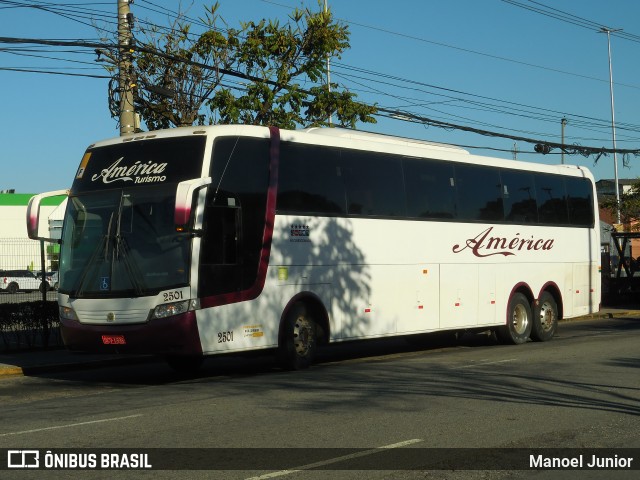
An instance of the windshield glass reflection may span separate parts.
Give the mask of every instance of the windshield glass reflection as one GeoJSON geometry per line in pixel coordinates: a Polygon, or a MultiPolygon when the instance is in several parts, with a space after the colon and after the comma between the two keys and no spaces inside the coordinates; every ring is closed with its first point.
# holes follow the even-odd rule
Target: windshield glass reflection
{"type": "Polygon", "coordinates": [[[152,295],[163,289],[188,285],[188,264],[190,257],[189,234],[175,232],[174,220],[175,187],[156,186],[104,191],[71,197],[67,209],[63,232],[60,264],[61,274],[60,291],[75,297],[121,295],[152,295]]]}

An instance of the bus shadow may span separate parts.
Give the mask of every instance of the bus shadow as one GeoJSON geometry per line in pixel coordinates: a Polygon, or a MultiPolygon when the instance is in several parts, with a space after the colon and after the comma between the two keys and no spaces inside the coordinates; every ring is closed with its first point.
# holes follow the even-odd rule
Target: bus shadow
{"type": "MultiPolygon", "coordinates": [[[[452,361],[442,361],[438,351],[465,348],[510,348],[499,346],[490,335],[466,335],[456,342],[435,336],[419,347],[407,343],[399,338],[338,344],[322,350],[317,364],[308,370],[290,372],[279,369],[271,352],[242,356],[234,355],[212,357],[206,360],[200,371],[192,374],[177,373],[157,360],[135,365],[37,375],[91,387],[102,386],[132,390],[147,386],[165,386],[169,388],[188,389],[201,394],[231,396],[255,395],[257,390],[264,399],[283,391],[294,392],[285,405],[277,403],[269,404],[268,409],[298,410],[329,414],[348,410],[355,404],[366,409],[416,413],[435,401],[460,399],[526,406],[580,409],[637,416],[640,412],[640,388],[611,376],[611,380],[600,382],[575,380],[555,373],[563,367],[547,361],[544,369],[535,374],[528,368],[524,374],[519,362],[501,364],[499,368],[491,364],[467,362],[462,366],[452,361]],[[397,355],[403,355],[403,361],[398,361],[397,355]]],[[[621,357],[607,360],[602,366],[640,368],[640,358],[621,357]]],[[[516,356],[532,348],[540,348],[541,343],[514,347],[516,356]]]]}

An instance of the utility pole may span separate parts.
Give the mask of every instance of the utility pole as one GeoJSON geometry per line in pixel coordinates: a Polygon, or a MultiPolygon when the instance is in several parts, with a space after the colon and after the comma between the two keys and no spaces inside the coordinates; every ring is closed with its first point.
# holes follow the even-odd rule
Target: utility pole
{"type": "Polygon", "coordinates": [[[134,79],[132,77],[132,36],[133,18],[129,7],[131,0],[117,0],[118,22],[118,35],[119,53],[118,57],[119,79],[120,101],[120,115],[119,119],[121,136],[129,134],[135,133],[135,118],[133,94],[134,79]]]}
{"type": "Polygon", "coordinates": [[[561,164],[565,163],[564,159],[565,151],[564,153],[565,135],[565,127],[567,123],[567,119],[562,117],[561,122],[561,141],[562,147],[561,160],[561,164]]]}
{"type": "Polygon", "coordinates": [[[608,42],[609,75],[610,79],[610,92],[611,114],[612,138],[613,150],[615,191],[617,208],[617,223],[621,224],[621,210],[618,175],[618,168],[616,150],[616,138],[615,123],[614,102],[612,68],[610,34],[621,31],[623,29],[618,29],[612,30],[602,26],[600,33],[606,33],[608,42]]]}

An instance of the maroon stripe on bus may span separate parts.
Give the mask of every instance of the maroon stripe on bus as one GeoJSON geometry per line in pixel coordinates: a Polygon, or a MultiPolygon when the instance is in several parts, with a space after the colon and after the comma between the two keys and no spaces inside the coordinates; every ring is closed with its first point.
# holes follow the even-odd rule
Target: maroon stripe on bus
{"type": "Polygon", "coordinates": [[[201,308],[205,308],[251,300],[257,298],[263,290],[266,278],[269,263],[273,234],[275,217],[278,180],[280,149],[280,130],[276,127],[269,127],[270,137],[270,177],[267,195],[267,199],[265,217],[265,224],[263,232],[262,245],[256,280],[252,286],[247,289],[241,291],[205,297],[200,299],[201,308]]]}

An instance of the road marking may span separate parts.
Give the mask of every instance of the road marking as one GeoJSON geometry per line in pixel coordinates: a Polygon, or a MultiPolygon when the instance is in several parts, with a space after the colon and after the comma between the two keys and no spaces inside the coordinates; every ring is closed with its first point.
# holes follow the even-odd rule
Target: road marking
{"type": "Polygon", "coordinates": [[[58,429],[74,427],[106,422],[123,420],[142,416],[142,414],[136,414],[132,415],[98,420],[55,426],[15,432],[1,433],[0,437],[33,433],[58,429]]]}
{"type": "Polygon", "coordinates": [[[491,361],[481,362],[460,366],[452,368],[454,369],[458,369],[471,368],[481,366],[491,365],[505,363],[513,362],[517,360],[518,359],[504,359],[506,360],[491,361]]]}
{"type": "Polygon", "coordinates": [[[425,441],[421,439],[413,439],[389,445],[379,447],[352,454],[342,456],[296,467],[291,469],[278,471],[254,477],[250,477],[245,480],[260,480],[278,477],[287,475],[310,469],[329,465],[351,459],[362,457],[379,453],[383,450],[398,448],[425,441]]]}

